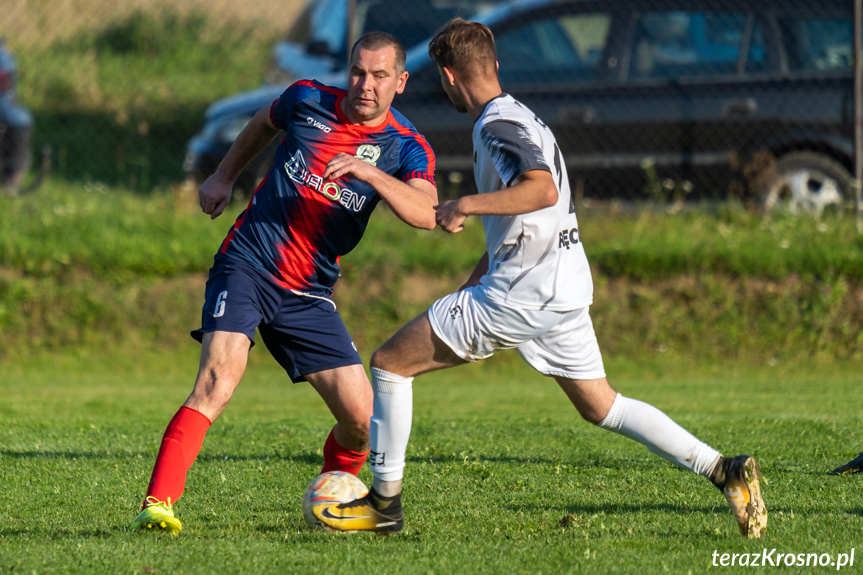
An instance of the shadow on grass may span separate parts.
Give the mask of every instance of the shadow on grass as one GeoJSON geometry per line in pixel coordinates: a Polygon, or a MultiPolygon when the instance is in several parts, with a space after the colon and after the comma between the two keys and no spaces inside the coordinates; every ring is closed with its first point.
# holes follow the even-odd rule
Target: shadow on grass
{"type": "MultiPolygon", "coordinates": [[[[620,471],[632,471],[633,465],[643,465],[646,472],[652,468],[650,462],[638,460],[608,459],[604,461],[599,461],[592,458],[573,459],[557,458],[501,456],[481,457],[468,457],[452,454],[447,455],[407,456],[407,461],[410,465],[425,463],[447,465],[460,464],[469,466],[488,464],[521,465],[541,465],[552,466],[564,464],[570,466],[572,473],[589,470],[620,471]]],[[[322,455],[316,452],[300,451],[293,453],[281,450],[275,450],[271,453],[242,455],[221,451],[214,453],[203,453],[196,458],[198,462],[226,461],[232,462],[280,460],[300,464],[319,464],[322,460],[322,455]]],[[[128,452],[71,451],[67,452],[49,451],[22,451],[0,450],[0,456],[21,459],[51,458],[56,459],[105,459],[116,460],[155,457],[155,453],[142,451],[128,452]]],[[[681,469],[680,473],[687,473],[681,469]]]]}
{"type": "MultiPolygon", "coordinates": [[[[121,460],[142,458],[146,459],[155,458],[155,454],[147,452],[118,453],[112,452],[77,452],[35,451],[18,451],[0,450],[0,457],[8,457],[18,459],[64,459],[121,460]]],[[[200,462],[225,461],[232,462],[259,461],[268,461],[277,460],[300,464],[320,464],[323,456],[312,452],[303,452],[295,454],[276,453],[267,454],[247,455],[237,455],[220,453],[199,455],[195,461],[200,462]]]]}
{"type": "Polygon", "coordinates": [[[638,458],[623,458],[608,457],[598,458],[593,455],[587,456],[557,457],[553,458],[530,456],[522,457],[498,455],[485,456],[478,454],[471,454],[467,456],[452,453],[446,454],[437,454],[433,453],[420,456],[408,456],[406,459],[408,463],[457,464],[477,465],[490,464],[529,465],[546,465],[551,466],[566,465],[571,467],[573,472],[581,470],[604,470],[617,472],[622,471],[631,472],[634,465],[649,470],[654,465],[664,465],[660,460],[652,457],[638,458]]]}
{"type": "Polygon", "coordinates": [[[116,526],[110,529],[90,529],[86,528],[76,529],[6,529],[0,526],[0,537],[6,537],[23,536],[27,537],[36,536],[44,537],[50,540],[67,540],[71,538],[104,539],[110,539],[114,537],[119,533],[129,530],[125,527],[116,526]]]}
{"type": "Polygon", "coordinates": [[[0,450],[0,457],[7,457],[19,459],[37,459],[41,458],[50,459],[111,459],[116,460],[137,458],[138,456],[147,457],[148,455],[142,452],[127,453],[89,452],[66,452],[44,451],[16,451],[0,450]]]}
{"type": "Polygon", "coordinates": [[[551,511],[556,510],[564,514],[573,514],[594,515],[598,514],[617,515],[627,513],[640,513],[650,511],[659,511],[677,514],[685,512],[711,513],[716,514],[728,512],[728,507],[723,505],[711,506],[693,506],[685,504],[662,503],[652,504],[629,504],[609,503],[597,505],[561,505],[557,504],[541,505],[506,505],[502,507],[515,511],[551,511]]]}

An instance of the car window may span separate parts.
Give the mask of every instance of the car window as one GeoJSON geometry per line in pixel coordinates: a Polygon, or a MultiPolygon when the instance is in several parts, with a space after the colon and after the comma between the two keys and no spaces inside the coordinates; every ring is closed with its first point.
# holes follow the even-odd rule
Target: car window
{"type": "Polygon", "coordinates": [[[408,48],[431,36],[449,20],[457,16],[467,18],[493,7],[498,3],[490,0],[414,0],[407,2],[400,0],[359,0],[356,4],[356,18],[354,24],[353,37],[357,38],[365,32],[374,31],[383,31],[394,35],[408,48]]]}
{"type": "Polygon", "coordinates": [[[751,19],[753,24],[749,42],[749,47],[745,67],[746,74],[751,74],[765,72],[768,70],[768,65],[767,52],[765,48],[765,40],[762,26],[751,19]]]}
{"type": "Polygon", "coordinates": [[[569,14],[535,20],[501,33],[496,38],[496,46],[500,68],[500,77],[502,85],[515,84],[546,84],[551,83],[582,84],[596,79],[600,58],[607,43],[611,20],[611,15],[604,13],[586,13],[582,14],[569,14]]]}
{"type": "MultiPolygon", "coordinates": [[[[500,0],[414,0],[407,2],[400,0],[358,0],[355,4],[355,17],[353,23],[352,37],[357,38],[368,31],[383,31],[392,34],[401,40],[405,47],[410,47],[429,36],[450,19],[456,16],[469,17],[495,7],[500,0]]],[[[317,0],[308,2],[288,34],[287,41],[302,45],[323,44],[331,55],[336,56],[346,53],[348,6],[347,0],[317,0]]]]}
{"type": "Polygon", "coordinates": [[[847,71],[853,67],[853,26],[850,18],[787,17],[779,19],[790,71],[847,71]]]}
{"type": "Polygon", "coordinates": [[[671,79],[690,77],[738,75],[741,52],[745,51],[747,55],[746,71],[751,72],[761,71],[765,65],[765,54],[762,29],[748,13],[666,11],[645,13],[638,18],[634,40],[632,46],[630,77],[638,79],[671,79]]]}

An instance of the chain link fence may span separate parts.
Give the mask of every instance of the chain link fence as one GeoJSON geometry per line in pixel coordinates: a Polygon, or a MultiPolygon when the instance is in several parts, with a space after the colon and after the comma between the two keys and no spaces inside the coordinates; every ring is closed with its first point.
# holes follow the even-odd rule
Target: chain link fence
{"type": "MultiPolygon", "coordinates": [[[[502,87],[533,109],[555,131],[577,200],[687,200],[741,198],[764,209],[779,206],[816,212],[854,204],[855,186],[854,8],[852,0],[761,0],[565,0],[511,4],[485,0],[363,0],[275,1],[137,0],[121,3],[98,0],[6,1],[0,32],[18,61],[17,101],[32,113],[33,128],[28,145],[32,157],[49,145],[53,151],[51,174],[72,181],[98,181],[142,191],[208,175],[254,110],[268,104],[293,78],[314,76],[333,84],[344,83],[345,48],[364,30],[382,29],[398,35],[409,49],[407,90],[394,103],[429,140],[438,155],[438,188],[445,198],[472,191],[471,125],[469,119],[453,110],[441,88],[436,68],[425,55],[425,38],[454,14],[486,21],[497,37],[502,87]],[[205,119],[208,106],[221,102],[205,119]]],[[[252,188],[271,151],[254,166],[239,187],[252,188]]]]}

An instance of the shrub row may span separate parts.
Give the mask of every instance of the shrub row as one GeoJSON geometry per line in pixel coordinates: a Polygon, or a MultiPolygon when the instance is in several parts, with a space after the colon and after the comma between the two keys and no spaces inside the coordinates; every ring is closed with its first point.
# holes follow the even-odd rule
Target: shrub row
{"type": "MultiPolygon", "coordinates": [[[[863,356],[863,241],[849,218],[835,216],[819,221],[786,217],[764,220],[731,206],[716,212],[701,210],[673,215],[651,212],[629,215],[593,209],[580,209],[581,231],[594,272],[596,295],[593,313],[605,351],[633,356],[670,352],[705,359],[802,355],[848,358],[863,356]]],[[[34,196],[4,199],[0,216],[0,360],[45,349],[187,344],[187,331],[197,327],[205,278],[212,256],[241,207],[236,205],[215,223],[199,212],[185,189],[164,190],[145,197],[114,189],[70,186],[51,181],[34,196]]],[[[383,208],[375,215],[360,246],[342,259],[343,278],[336,287],[336,301],[359,346],[367,352],[438,297],[460,286],[485,248],[480,220],[472,219],[460,235],[411,230],[383,208]]]]}

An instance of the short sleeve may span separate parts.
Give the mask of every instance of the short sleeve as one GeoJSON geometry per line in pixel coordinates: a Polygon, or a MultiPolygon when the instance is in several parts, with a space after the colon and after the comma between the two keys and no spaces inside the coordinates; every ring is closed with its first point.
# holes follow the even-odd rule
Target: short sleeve
{"type": "Polygon", "coordinates": [[[289,123],[296,105],[301,100],[311,95],[310,92],[315,89],[305,81],[300,81],[290,86],[271,104],[269,114],[270,120],[275,127],[284,130],[289,123]]]}
{"type": "Polygon", "coordinates": [[[480,139],[493,161],[501,180],[510,186],[516,178],[528,171],[538,169],[551,172],[542,152],[540,145],[535,141],[530,129],[526,126],[518,122],[506,120],[494,120],[486,124],[481,128],[480,139]]]}
{"type": "Polygon", "coordinates": [[[399,170],[397,175],[402,181],[407,182],[412,179],[422,179],[428,181],[433,185],[436,185],[434,177],[435,165],[435,156],[430,146],[421,135],[414,133],[412,137],[405,137],[400,156],[400,163],[399,170]]]}

